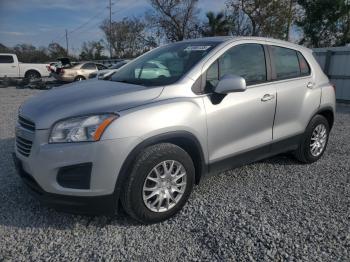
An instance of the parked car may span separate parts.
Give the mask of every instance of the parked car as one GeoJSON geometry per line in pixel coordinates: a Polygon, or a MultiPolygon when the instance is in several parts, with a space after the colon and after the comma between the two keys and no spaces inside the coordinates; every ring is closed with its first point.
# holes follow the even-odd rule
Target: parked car
{"type": "Polygon", "coordinates": [[[74,66],[80,64],[76,62],[72,62],[69,58],[65,57],[61,57],[63,58],[58,58],[56,62],[52,62],[49,64],[48,69],[51,73],[55,73],[59,74],[61,69],[70,68],[74,66]]]}
{"type": "Polygon", "coordinates": [[[89,75],[94,72],[107,69],[107,67],[101,64],[90,62],[84,62],[86,63],[82,63],[66,68],[61,68],[55,72],[51,73],[53,77],[55,77],[57,80],[67,82],[80,81],[88,79],[89,75]]]}
{"type": "Polygon", "coordinates": [[[110,81],[89,81],[72,84],[66,88],[48,91],[26,101],[20,108],[16,130],[15,162],[21,176],[37,197],[52,206],[74,212],[102,213],[115,211],[119,202],[130,216],[143,223],[154,223],[170,218],[184,206],[195,184],[199,183],[205,176],[285,152],[292,152],[299,161],[309,164],[320,159],[325,151],[330,131],[333,125],[335,109],[335,95],[334,88],[315,60],[311,50],[288,42],[271,39],[248,37],[215,37],[179,42],[157,48],[130,62],[113,75],[110,81]],[[152,71],[148,64],[156,65],[152,71]]]}
{"type": "Polygon", "coordinates": [[[123,60],[110,67],[106,69],[97,71],[92,73],[89,75],[89,79],[95,78],[102,79],[107,75],[111,75],[110,74],[115,72],[120,68],[128,63],[131,60],[123,60]]]}
{"type": "Polygon", "coordinates": [[[158,78],[163,77],[167,78],[170,77],[170,73],[168,68],[160,62],[158,61],[148,61],[144,66],[140,68],[135,70],[135,78],[148,79],[154,79],[158,78]]]}
{"type": "Polygon", "coordinates": [[[47,68],[48,64],[25,63],[19,62],[17,56],[14,54],[4,53],[0,53],[0,79],[5,77],[10,78],[20,78],[35,79],[49,76],[49,72],[47,68]]]}

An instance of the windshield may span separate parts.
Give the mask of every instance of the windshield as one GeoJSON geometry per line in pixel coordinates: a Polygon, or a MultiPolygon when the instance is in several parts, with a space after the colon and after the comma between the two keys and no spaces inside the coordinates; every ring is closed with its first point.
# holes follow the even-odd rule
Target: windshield
{"type": "Polygon", "coordinates": [[[196,64],[212,50],[218,43],[214,42],[182,42],[178,43],[172,44],[153,50],[141,57],[136,59],[123,67],[112,76],[111,81],[122,82],[147,86],[155,86],[168,85],[174,83],[183,76],[196,64]]]}

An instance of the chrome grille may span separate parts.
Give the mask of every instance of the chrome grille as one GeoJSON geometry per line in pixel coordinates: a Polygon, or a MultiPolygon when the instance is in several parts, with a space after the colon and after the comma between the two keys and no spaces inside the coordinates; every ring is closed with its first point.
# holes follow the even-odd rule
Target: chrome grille
{"type": "Polygon", "coordinates": [[[35,131],[35,124],[31,121],[22,117],[23,116],[18,116],[18,121],[19,125],[25,129],[29,130],[33,132],[35,131]]]}
{"type": "Polygon", "coordinates": [[[30,154],[33,142],[35,129],[35,123],[19,115],[18,118],[18,124],[16,128],[16,146],[18,153],[24,156],[28,157],[30,154]]]}
{"type": "Polygon", "coordinates": [[[29,156],[31,151],[32,145],[32,141],[27,140],[27,139],[22,138],[18,136],[16,138],[16,143],[17,151],[21,154],[27,157],[29,156]]]}

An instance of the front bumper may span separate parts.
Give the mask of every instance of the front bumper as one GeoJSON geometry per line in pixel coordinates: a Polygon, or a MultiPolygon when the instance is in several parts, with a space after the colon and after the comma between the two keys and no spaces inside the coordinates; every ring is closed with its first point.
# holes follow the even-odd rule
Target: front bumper
{"type": "Polygon", "coordinates": [[[101,196],[92,196],[88,197],[76,196],[72,196],[49,193],[43,190],[40,185],[36,182],[34,178],[23,169],[22,162],[16,155],[17,154],[13,153],[13,158],[16,169],[18,174],[21,178],[24,183],[27,187],[30,193],[42,203],[48,206],[56,209],[62,211],[79,214],[113,214],[117,210],[117,206],[118,202],[116,198],[116,194],[113,194],[101,196]]]}
{"type": "MultiPolygon", "coordinates": [[[[103,140],[96,142],[69,143],[55,144],[48,144],[49,130],[37,130],[28,136],[28,132],[18,127],[16,133],[19,137],[23,137],[33,142],[29,155],[23,155],[15,145],[15,160],[20,175],[32,192],[43,202],[59,209],[64,206],[74,212],[87,213],[78,211],[80,208],[97,206],[97,211],[100,212],[107,206],[115,207],[111,202],[117,202],[113,198],[115,194],[115,190],[118,176],[124,162],[131,151],[141,140],[135,137],[107,140],[103,140]],[[63,183],[60,179],[60,171],[64,170],[68,167],[81,166],[86,166],[86,162],[90,165],[88,182],[81,184],[77,187],[69,186],[72,183],[63,183]]],[[[65,175],[74,173],[71,168],[65,175]]],[[[72,178],[75,179],[80,175],[73,174],[72,178]]]]}

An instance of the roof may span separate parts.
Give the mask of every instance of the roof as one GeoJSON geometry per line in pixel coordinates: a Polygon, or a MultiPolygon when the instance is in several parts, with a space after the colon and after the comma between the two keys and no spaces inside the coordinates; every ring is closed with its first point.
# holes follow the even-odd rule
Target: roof
{"type": "Polygon", "coordinates": [[[231,41],[248,40],[257,41],[261,41],[272,44],[290,46],[291,48],[298,49],[302,49],[307,51],[312,52],[312,50],[306,47],[292,43],[287,41],[271,38],[260,37],[248,36],[217,36],[213,37],[207,37],[192,39],[185,40],[185,41],[196,42],[211,42],[222,43],[231,41]]]}

